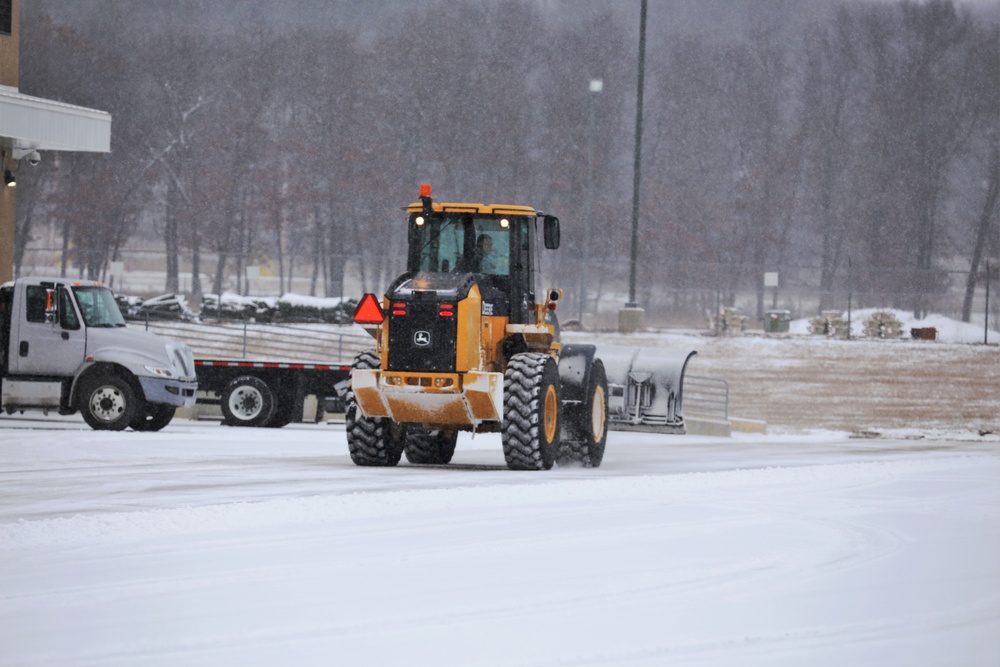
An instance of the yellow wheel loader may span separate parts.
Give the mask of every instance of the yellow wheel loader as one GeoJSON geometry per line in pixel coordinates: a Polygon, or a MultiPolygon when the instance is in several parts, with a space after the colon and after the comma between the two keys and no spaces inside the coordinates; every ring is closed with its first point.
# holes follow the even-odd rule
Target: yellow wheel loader
{"type": "Polygon", "coordinates": [[[500,432],[507,466],[516,470],[548,470],[556,462],[595,467],[602,463],[608,428],[608,382],[593,345],[561,345],[554,310],[561,291],[535,285],[541,247],[556,249],[559,244],[559,219],[526,206],[434,202],[429,185],[422,185],[419,201],[408,206],[408,270],[393,282],[381,300],[371,293],[361,299],[354,319],[375,337],[375,348],[355,358],[346,418],[347,438],[352,461],[362,466],[394,466],[404,453],[410,463],[445,464],[452,459],[458,431],[500,432]]]}

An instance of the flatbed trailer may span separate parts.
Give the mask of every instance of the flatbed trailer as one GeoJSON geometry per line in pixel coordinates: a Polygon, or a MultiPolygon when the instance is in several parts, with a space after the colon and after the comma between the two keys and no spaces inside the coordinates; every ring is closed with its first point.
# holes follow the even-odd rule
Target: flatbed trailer
{"type": "Polygon", "coordinates": [[[198,380],[198,404],[217,404],[221,410],[224,423],[231,426],[280,427],[302,418],[306,399],[310,395],[315,396],[320,407],[327,412],[343,412],[350,383],[351,365],[302,362],[217,359],[195,358],[195,369],[198,380]]]}
{"type": "Polygon", "coordinates": [[[195,416],[222,416],[223,423],[234,426],[281,427],[293,421],[313,421],[311,396],[316,398],[317,421],[321,412],[343,413],[350,386],[351,362],[358,351],[370,347],[370,337],[366,334],[326,323],[260,323],[249,321],[193,321],[133,321],[132,327],[165,335],[189,344],[194,352],[194,367],[198,382],[197,402],[194,408],[195,416]]]}

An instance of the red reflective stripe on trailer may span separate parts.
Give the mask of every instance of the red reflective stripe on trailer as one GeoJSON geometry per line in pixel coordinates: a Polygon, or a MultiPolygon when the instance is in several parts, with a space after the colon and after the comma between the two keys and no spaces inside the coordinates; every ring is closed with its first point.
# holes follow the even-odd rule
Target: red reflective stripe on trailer
{"type": "Polygon", "coordinates": [[[298,370],[341,371],[350,371],[352,366],[348,365],[310,364],[302,363],[268,362],[230,361],[216,361],[196,359],[195,366],[242,368],[285,369],[298,370]]]}

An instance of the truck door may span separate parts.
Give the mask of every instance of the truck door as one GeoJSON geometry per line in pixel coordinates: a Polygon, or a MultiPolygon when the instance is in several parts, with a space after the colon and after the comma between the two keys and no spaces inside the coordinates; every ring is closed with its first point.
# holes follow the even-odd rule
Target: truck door
{"type": "Polygon", "coordinates": [[[16,344],[11,345],[10,367],[12,374],[38,376],[72,376],[83,362],[86,346],[86,335],[70,291],[64,286],[25,284],[25,310],[16,316],[20,319],[17,331],[16,344]],[[57,303],[56,313],[50,317],[46,310],[49,303],[48,289],[54,290],[52,297],[57,303]]]}

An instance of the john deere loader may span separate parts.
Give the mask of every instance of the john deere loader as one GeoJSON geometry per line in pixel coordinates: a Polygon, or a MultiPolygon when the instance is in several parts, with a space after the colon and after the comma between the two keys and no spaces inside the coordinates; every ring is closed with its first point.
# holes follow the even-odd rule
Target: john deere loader
{"type": "Polygon", "coordinates": [[[561,291],[536,285],[541,240],[547,250],[559,248],[559,219],[526,206],[433,202],[429,186],[423,185],[419,202],[408,205],[408,255],[406,272],[391,284],[382,300],[369,293],[360,302],[354,319],[375,337],[375,348],[355,358],[346,418],[347,437],[352,461],[361,466],[395,466],[404,454],[411,463],[446,464],[452,459],[458,431],[500,432],[507,466],[516,470],[544,470],[557,463],[574,463],[587,467],[600,466],[605,448],[608,420],[608,382],[593,345],[560,345],[554,310],[561,291]]]}

